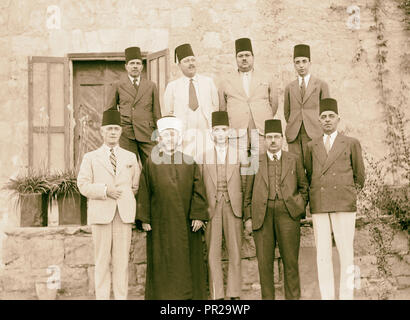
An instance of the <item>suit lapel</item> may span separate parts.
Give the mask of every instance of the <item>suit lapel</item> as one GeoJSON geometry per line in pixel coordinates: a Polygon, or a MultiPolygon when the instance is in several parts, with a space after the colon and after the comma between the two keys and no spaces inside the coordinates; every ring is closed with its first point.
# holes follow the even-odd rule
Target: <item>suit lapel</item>
{"type": "Polygon", "coordinates": [[[256,72],[254,70],[252,73],[251,82],[249,88],[249,97],[251,97],[255,91],[258,86],[260,82],[260,78],[256,72]]]}
{"type": "Polygon", "coordinates": [[[315,142],[315,145],[313,149],[313,152],[316,156],[322,165],[322,167],[325,163],[328,157],[328,156],[324,147],[323,141],[323,137],[319,137],[315,142]]]}
{"type": "Polygon", "coordinates": [[[267,155],[268,154],[264,153],[260,155],[259,164],[259,168],[264,181],[265,181],[267,188],[269,185],[268,178],[267,159],[267,155]]]}
{"type": "Polygon", "coordinates": [[[232,177],[233,173],[237,167],[236,162],[231,163],[230,160],[233,160],[230,157],[230,151],[231,149],[228,143],[226,159],[227,167],[227,181],[228,183],[231,177],[232,177]]]}
{"type": "Polygon", "coordinates": [[[282,150],[281,163],[281,182],[283,181],[286,176],[288,171],[289,171],[290,167],[290,163],[291,159],[289,158],[287,153],[283,151],[282,150]]]}
{"type": "Polygon", "coordinates": [[[311,94],[312,94],[314,90],[317,86],[317,79],[312,76],[310,76],[310,77],[307,88],[306,89],[305,95],[303,99],[304,102],[306,102],[309,98],[311,94]]]}
{"type": "Polygon", "coordinates": [[[298,82],[298,80],[296,80],[291,83],[291,93],[297,100],[301,105],[302,103],[301,95],[300,91],[300,88],[298,82]]]}
{"type": "Polygon", "coordinates": [[[237,73],[232,73],[232,77],[233,81],[232,80],[233,85],[238,91],[242,96],[247,97],[246,93],[243,87],[243,84],[239,71],[235,72],[237,73]]]}
{"type": "Polygon", "coordinates": [[[121,78],[121,83],[120,81],[121,86],[123,89],[125,91],[133,98],[135,99],[136,94],[136,90],[132,83],[127,75],[123,75],[121,78]]]}
{"type": "Polygon", "coordinates": [[[99,150],[98,148],[98,156],[97,161],[99,161],[114,177],[114,173],[113,168],[108,156],[102,147],[101,146],[99,150]]]}
{"type": "Polygon", "coordinates": [[[135,106],[135,105],[140,99],[148,88],[149,86],[149,84],[147,80],[141,77],[140,80],[138,91],[137,95],[135,97],[132,105],[135,106]]]}
{"type": "Polygon", "coordinates": [[[205,164],[206,162],[205,167],[209,173],[213,182],[216,188],[217,184],[217,178],[216,159],[216,151],[214,147],[213,149],[208,151],[210,153],[211,153],[213,158],[211,159],[207,159],[206,161],[204,158],[205,164]],[[210,162],[207,160],[211,160],[210,162]]]}
{"type": "Polygon", "coordinates": [[[323,174],[328,170],[330,166],[339,156],[342,153],[346,146],[346,141],[342,135],[338,133],[326,160],[326,161],[322,169],[322,174],[323,174]]]}
{"type": "Polygon", "coordinates": [[[118,176],[122,170],[125,166],[126,162],[126,157],[123,149],[122,148],[118,148],[117,162],[116,167],[116,175],[118,176]]]}

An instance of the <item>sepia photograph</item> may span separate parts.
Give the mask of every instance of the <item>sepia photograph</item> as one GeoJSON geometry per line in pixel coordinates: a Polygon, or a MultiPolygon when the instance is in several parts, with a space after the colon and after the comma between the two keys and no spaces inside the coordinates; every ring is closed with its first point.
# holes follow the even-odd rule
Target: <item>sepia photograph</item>
{"type": "Polygon", "coordinates": [[[151,309],[158,317],[183,316],[250,315],[263,305],[256,300],[410,300],[410,0],[83,0],[0,0],[0,300],[139,300],[139,307],[158,299],[151,309]]]}

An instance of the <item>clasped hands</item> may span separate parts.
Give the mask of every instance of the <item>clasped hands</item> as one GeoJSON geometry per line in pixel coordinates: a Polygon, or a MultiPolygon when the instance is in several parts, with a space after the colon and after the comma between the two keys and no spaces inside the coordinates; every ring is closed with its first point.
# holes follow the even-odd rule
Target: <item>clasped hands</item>
{"type": "MultiPolygon", "coordinates": [[[[196,232],[202,228],[205,230],[206,228],[206,226],[204,222],[200,220],[193,220],[191,224],[193,233],[194,232],[196,232]]],[[[142,223],[142,226],[143,230],[147,232],[152,230],[151,225],[147,223],[142,223]]]]}

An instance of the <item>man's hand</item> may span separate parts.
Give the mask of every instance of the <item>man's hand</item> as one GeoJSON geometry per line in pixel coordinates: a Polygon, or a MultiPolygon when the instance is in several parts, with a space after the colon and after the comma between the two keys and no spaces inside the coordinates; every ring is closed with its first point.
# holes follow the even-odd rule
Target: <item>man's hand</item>
{"type": "Polygon", "coordinates": [[[195,232],[199,230],[203,227],[205,227],[205,224],[200,220],[193,220],[191,224],[192,228],[192,231],[195,232]]]}
{"type": "Polygon", "coordinates": [[[142,223],[142,226],[143,230],[147,232],[152,230],[151,227],[151,225],[146,223],[142,223]]]}
{"type": "Polygon", "coordinates": [[[116,187],[108,186],[107,187],[107,192],[106,190],[107,196],[108,197],[109,197],[116,200],[121,196],[122,192],[121,190],[116,187]]]}
{"type": "Polygon", "coordinates": [[[247,219],[245,222],[245,234],[249,235],[249,237],[252,233],[252,221],[251,219],[247,219]]]}

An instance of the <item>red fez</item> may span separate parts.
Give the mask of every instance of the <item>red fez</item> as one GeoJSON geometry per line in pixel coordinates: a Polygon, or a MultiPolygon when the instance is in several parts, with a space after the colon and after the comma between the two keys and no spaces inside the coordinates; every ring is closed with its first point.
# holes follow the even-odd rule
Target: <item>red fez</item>
{"type": "Polygon", "coordinates": [[[326,98],[321,100],[320,101],[320,106],[319,115],[323,113],[321,112],[328,111],[332,111],[338,114],[337,100],[330,98],[326,98]]]}
{"type": "Polygon", "coordinates": [[[222,125],[229,126],[229,124],[228,113],[225,111],[216,111],[212,113],[212,127],[218,126],[222,125]]]}
{"type": "Polygon", "coordinates": [[[295,59],[297,57],[306,57],[310,59],[310,48],[308,45],[304,44],[300,44],[295,46],[294,47],[294,54],[293,58],[295,59]]]}
{"type": "Polygon", "coordinates": [[[139,47],[130,47],[125,49],[125,62],[127,63],[131,60],[138,59],[142,61],[141,52],[139,47]]]}
{"type": "Polygon", "coordinates": [[[235,41],[236,54],[243,51],[249,51],[253,53],[251,41],[249,38],[240,38],[235,41]]]}
{"type": "Polygon", "coordinates": [[[178,58],[178,62],[179,62],[186,57],[190,56],[194,56],[194,54],[190,44],[186,43],[187,44],[183,44],[175,48],[175,64],[177,61],[178,58]]]}
{"type": "Polygon", "coordinates": [[[116,125],[121,126],[121,121],[120,112],[116,110],[107,110],[103,112],[102,125],[102,126],[111,125],[116,125]]]}
{"type": "Polygon", "coordinates": [[[265,120],[265,135],[269,133],[278,133],[282,134],[282,131],[281,120],[277,119],[267,119],[269,120],[265,120]]]}

